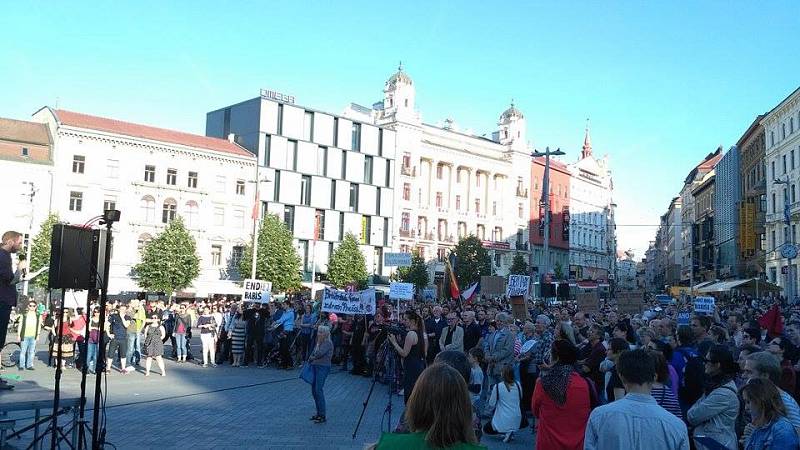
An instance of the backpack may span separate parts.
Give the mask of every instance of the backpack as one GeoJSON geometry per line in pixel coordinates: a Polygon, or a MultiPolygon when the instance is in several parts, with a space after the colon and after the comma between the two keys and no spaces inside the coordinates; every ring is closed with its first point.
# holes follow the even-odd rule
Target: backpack
{"type": "Polygon", "coordinates": [[[675,349],[680,353],[683,358],[685,363],[683,369],[681,382],[678,389],[678,397],[681,403],[685,405],[692,405],[703,395],[704,371],[704,363],[694,350],[687,351],[684,349],[675,349]]]}

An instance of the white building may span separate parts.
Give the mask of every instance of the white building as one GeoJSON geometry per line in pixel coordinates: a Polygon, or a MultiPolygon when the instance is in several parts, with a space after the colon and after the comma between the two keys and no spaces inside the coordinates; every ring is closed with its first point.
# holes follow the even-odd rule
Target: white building
{"type": "Polygon", "coordinates": [[[270,91],[262,91],[260,96],[207,114],[206,135],[224,138],[231,137],[259,158],[260,178],[268,180],[261,185],[260,198],[267,212],[278,215],[292,232],[297,250],[302,259],[306,282],[311,282],[311,272],[326,273],[329,257],[348,231],[357,237],[369,273],[386,277],[391,269],[383,267],[383,253],[392,247],[392,221],[394,202],[395,132],[374,125],[371,120],[356,120],[295,105],[293,97],[270,91]]]}
{"type": "Polygon", "coordinates": [[[121,210],[121,221],[114,226],[115,233],[109,284],[109,294],[140,291],[131,270],[140,260],[140,251],[143,245],[164,229],[169,220],[180,214],[195,239],[201,262],[200,276],[186,292],[202,297],[212,294],[238,294],[241,288],[233,281],[239,279],[237,269],[244,244],[249,241],[251,226],[250,212],[254,202],[254,183],[256,160],[247,150],[229,141],[60,110],[42,108],[33,115],[34,120],[48,125],[53,139],[53,195],[51,208],[64,221],[75,224],[84,224],[107,209],[121,210]]]}
{"type": "Polygon", "coordinates": [[[608,280],[616,256],[615,241],[614,207],[612,199],[613,191],[613,184],[607,155],[600,159],[594,157],[588,127],[579,161],[569,165],[570,175],[570,271],[578,279],[608,280]]]}
{"type": "MultiPolygon", "coordinates": [[[[528,257],[528,229],[530,217],[530,200],[528,195],[531,169],[530,149],[527,141],[524,115],[513,105],[501,114],[491,139],[475,135],[468,130],[460,130],[451,118],[440,125],[424,123],[415,107],[416,93],[414,83],[402,67],[384,83],[383,99],[370,109],[352,105],[345,114],[365,120],[372,118],[376,124],[396,132],[397,164],[394,174],[397,179],[394,206],[395,224],[391,230],[395,249],[406,252],[416,249],[427,259],[441,261],[462,237],[475,234],[492,255],[494,274],[506,275],[516,252],[528,257]]],[[[434,271],[441,272],[444,266],[434,261],[434,271]]]]}
{"type": "Polygon", "coordinates": [[[781,256],[781,250],[786,243],[798,243],[797,226],[800,213],[800,202],[798,198],[797,185],[800,180],[800,87],[760,120],[766,135],[766,156],[765,160],[767,169],[766,185],[768,206],[766,221],[767,244],[766,249],[766,264],[768,279],[784,288],[784,294],[791,298],[796,297],[798,290],[798,280],[796,259],[792,260],[790,266],[787,259],[781,256]],[[785,209],[788,205],[789,225],[785,223],[785,209]],[[792,293],[787,289],[790,285],[792,293]]]}
{"type": "Polygon", "coordinates": [[[636,275],[637,277],[637,263],[633,259],[633,254],[629,252],[625,254],[625,258],[618,259],[617,264],[617,287],[621,289],[633,290],[637,288],[636,275]]]}

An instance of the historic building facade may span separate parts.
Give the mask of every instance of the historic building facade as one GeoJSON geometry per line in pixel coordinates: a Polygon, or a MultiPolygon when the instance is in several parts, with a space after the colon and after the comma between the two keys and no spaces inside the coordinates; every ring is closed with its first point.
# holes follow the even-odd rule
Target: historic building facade
{"type": "MultiPolygon", "coordinates": [[[[567,165],[561,161],[551,158],[549,176],[550,181],[549,196],[550,221],[549,240],[550,259],[546,265],[550,272],[558,278],[563,279],[569,278],[570,254],[570,229],[571,225],[570,202],[570,182],[571,174],[567,165]]],[[[531,196],[530,207],[531,217],[530,240],[533,244],[533,251],[534,271],[537,275],[541,273],[538,264],[543,261],[544,207],[542,197],[545,163],[545,157],[537,157],[533,159],[531,178],[531,196]]]]}
{"type": "Polygon", "coordinates": [[[179,214],[196,241],[201,262],[199,276],[185,294],[203,297],[214,294],[240,294],[238,267],[244,245],[250,238],[249,213],[253,204],[253,185],[247,182],[255,176],[255,158],[243,148],[229,141],[57,109],[42,108],[33,115],[33,120],[48,126],[53,140],[53,194],[50,210],[59,214],[60,220],[74,224],[83,224],[107,209],[121,210],[121,221],[116,224],[108,290],[111,294],[140,291],[131,268],[139,262],[141,248],[179,214]]]}
{"type": "Polygon", "coordinates": [[[740,173],[741,201],[739,207],[739,237],[738,241],[740,256],[741,276],[746,278],[761,277],[766,275],[765,257],[766,243],[766,236],[765,219],[767,211],[766,178],[766,172],[764,159],[766,154],[765,136],[764,129],[760,122],[764,115],[759,115],[748,128],[736,144],[740,152],[740,173]]]}

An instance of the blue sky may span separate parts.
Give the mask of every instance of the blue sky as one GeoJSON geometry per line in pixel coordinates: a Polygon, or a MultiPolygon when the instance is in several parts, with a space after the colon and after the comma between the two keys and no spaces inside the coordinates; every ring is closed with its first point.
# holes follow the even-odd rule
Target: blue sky
{"type": "Polygon", "coordinates": [[[609,154],[614,174],[621,249],[634,248],[639,259],[655,231],[658,220],[691,168],[718,145],[732,146],[758,113],[768,111],[799,85],[798,32],[800,21],[796,1],[575,2],[458,2],[432,0],[395,2],[126,2],[13,2],[5,5],[0,27],[0,116],[24,119],[46,105],[203,134],[205,112],[256,96],[260,87],[294,94],[299,104],[339,113],[350,101],[368,105],[381,98],[383,84],[401,60],[417,85],[417,104],[425,121],[435,123],[451,116],[460,127],[489,133],[512,97],[528,119],[528,135],[536,147],[562,147],[569,162],[579,154],[586,117],[590,118],[595,154],[609,154]]]}

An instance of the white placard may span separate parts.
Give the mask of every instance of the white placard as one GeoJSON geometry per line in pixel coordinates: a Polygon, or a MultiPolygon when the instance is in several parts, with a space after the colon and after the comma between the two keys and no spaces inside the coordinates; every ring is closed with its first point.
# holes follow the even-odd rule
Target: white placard
{"type": "Polygon", "coordinates": [[[391,267],[411,267],[411,253],[384,253],[384,266],[391,267]]]}
{"type": "Polygon", "coordinates": [[[694,311],[697,313],[709,314],[713,314],[715,307],[715,297],[695,297],[694,302],[694,311]]]}
{"type": "Polygon", "coordinates": [[[390,284],[389,299],[409,300],[413,299],[415,289],[413,284],[411,283],[392,282],[390,284]]]}
{"type": "Polygon", "coordinates": [[[323,312],[330,312],[338,314],[374,314],[375,308],[375,289],[368,289],[360,291],[350,292],[327,288],[324,291],[321,308],[323,312]]]}
{"type": "Polygon", "coordinates": [[[508,281],[506,289],[506,297],[521,296],[526,296],[528,293],[530,282],[530,277],[525,275],[509,275],[508,281]]]}
{"type": "Polygon", "coordinates": [[[243,302],[268,303],[271,298],[272,282],[254,279],[245,279],[243,286],[243,302]]]}

